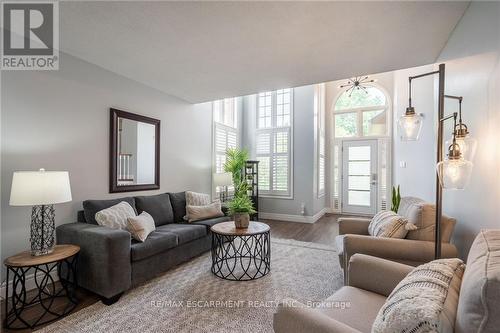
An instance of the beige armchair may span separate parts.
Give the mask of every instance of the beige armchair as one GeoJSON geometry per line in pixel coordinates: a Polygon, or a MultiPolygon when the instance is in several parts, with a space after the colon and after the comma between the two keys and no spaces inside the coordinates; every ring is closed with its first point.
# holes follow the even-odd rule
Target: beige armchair
{"type": "MultiPolygon", "coordinates": [[[[370,332],[374,321],[380,309],[384,304],[386,299],[397,285],[414,267],[387,260],[360,254],[351,256],[348,267],[349,273],[348,285],[341,288],[325,300],[322,307],[308,307],[294,300],[288,299],[282,302],[274,316],[273,326],[276,333],[300,333],[304,332],[325,333],[351,333],[370,332]]],[[[459,333],[475,332],[492,333],[497,332],[500,325],[500,230],[483,230],[476,238],[469,253],[466,269],[462,279],[459,297],[450,309],[451,313],[455,314],[454,332],[459,333]]]]}
{"type": "MultiPolygon", "coordinates": [[[[403,216],[419,228],[409,232],[405,239],[384,238],[368,236],[368,226],[371,220],[364,218],[339,218],[339,234],[334,241],[338,253],[340,265],[344,270],[344,281],[347,282],[348,276],[347,264],[352,256],[357,253],[369,255],[394,261],[413,266],[434,260],[435,206],[420,199],[411,197],[403,197],[398,210],[398,214],[403,216]]],[[[457,250],[450,240],[457,220],[443,215],[441,227],[442,243],[442,258],[449,258],[457,257],[457,250]]]]}

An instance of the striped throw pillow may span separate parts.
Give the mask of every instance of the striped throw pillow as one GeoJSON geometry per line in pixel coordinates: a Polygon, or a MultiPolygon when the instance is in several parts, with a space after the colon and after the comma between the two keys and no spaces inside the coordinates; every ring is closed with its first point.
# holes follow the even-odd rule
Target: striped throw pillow
{"type": "Polygon", "coordinates": [[[398,238],[402,239],[406,237],[408,230],[413,229],[413,225],[409,223],[407,219],[391,211],[383,211],[376,214],[372,219],[368,227],[368,231],[371,236],[379,237],[394,238],[398,238]]]}

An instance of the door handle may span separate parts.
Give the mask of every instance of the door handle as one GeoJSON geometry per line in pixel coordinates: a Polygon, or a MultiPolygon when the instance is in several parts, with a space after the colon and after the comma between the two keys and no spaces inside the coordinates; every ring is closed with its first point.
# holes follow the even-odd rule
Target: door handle
{"type": "Polygon", "coordinates": [[[370,184],[373,185],[377,185],[377,174],[373,173],[371,176],[371,180],[370,184]]]}

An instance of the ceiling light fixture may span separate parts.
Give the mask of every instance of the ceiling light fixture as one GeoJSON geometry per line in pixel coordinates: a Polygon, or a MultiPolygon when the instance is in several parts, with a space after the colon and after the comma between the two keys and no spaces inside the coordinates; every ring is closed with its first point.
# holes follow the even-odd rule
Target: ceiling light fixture
{"type": "Polygon", "coordinates": [[[348,87],[345,92],[349,94],[350,98],[352,94],[355,90],[359,90],[363,91],[368,94],[367,87],[364,85],[375,82],[377,81],[374,79],[369,79],[369,76],[356,76],[356,77],[348,79],[347,83],[344,84],[340,86],[340,88],[344,88],[348,87]]]}

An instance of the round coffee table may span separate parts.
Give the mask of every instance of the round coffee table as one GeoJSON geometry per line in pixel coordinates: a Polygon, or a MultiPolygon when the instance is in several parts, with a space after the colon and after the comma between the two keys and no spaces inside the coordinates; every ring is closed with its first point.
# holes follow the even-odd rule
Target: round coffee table
{"type": "Polygon", "coordinates": [[[12,284],[6,283],[5,298],[6,302],[5,306],[4,327],[12,329],[32,329],[40,325],[48,323],[67,315],[75,308],[78,303],[75,294],[77,283],[76,274],[78,255],[80,246],[65,244],[67,245],[56,245],[52,253],[39,256],[32,256],[29,250],[7,258],[4,263],[7,268],[7,281],[9,281],[9,275],[12,274],[12,284]],[[31,298],[26,286],[28,273],[33,273],[33,280],[36,286],[35,292],[31,298]],[[33,317],[30,313],[30,309],[35,306],[40,307],[40,315],[33,317]],[[59,288],[54,278],[56,272],[60,283],[59,288]],[[63,302],[54,302],[58,298],[64,299],[65,307],[63,302]]]}
{"type": "Polygon", "coordinates": [[[212,237],[212,265],[211,270],[213,274],[223,279],[229,280],[240,281],[254,280],[264,276],[270,271],[270,260],[271,256],[270,239],[270,227],[266,224],[259,222],[250,222],[248,228],[242,229],[236,228],[234,222],[227,222],[219,223],[211,227],[212,237]]]}

